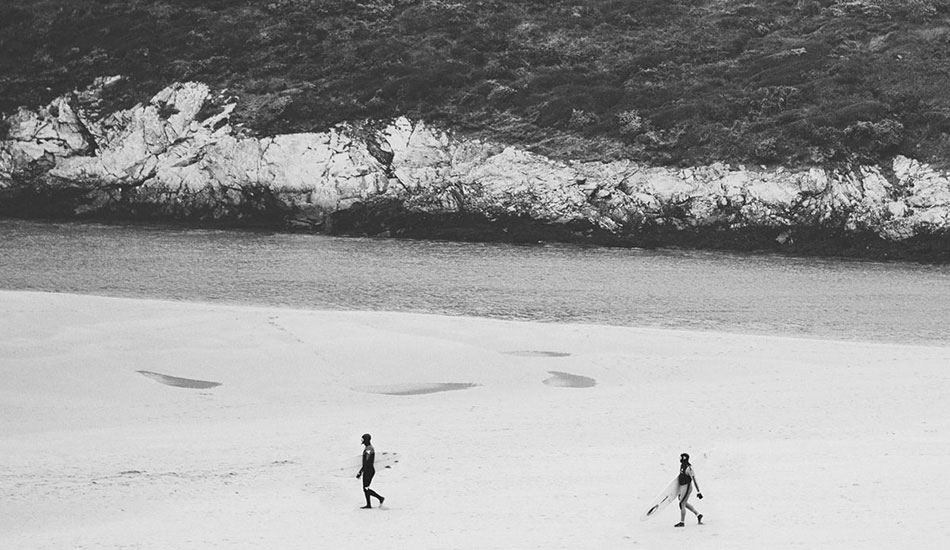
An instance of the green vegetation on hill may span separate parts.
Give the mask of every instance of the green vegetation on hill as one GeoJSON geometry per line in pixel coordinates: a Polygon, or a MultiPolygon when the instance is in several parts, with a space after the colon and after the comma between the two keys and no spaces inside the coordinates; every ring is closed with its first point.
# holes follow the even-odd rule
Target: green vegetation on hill
{"type": "Polygon", "coordinates": [[[718,161],[764,164],[836,163],[854,160],[871,161],[900,153],[944,166],[950,163],[950,0],[68,0],[5,0],[0,6],[0,112],[8,113],[21,105],[35,107],[62,93],[88,86],[96,77],[119,74],[126,78],[107,92],[103,111],[138,103],[173,81],[198,80],[239,99],[237,118],[251,132],[263,134],[322,130],[338,122],[405,115],[472,135],[508,142],[552,156],[589,159],[625,157],[658,164],[697,164],[718,161]]]}

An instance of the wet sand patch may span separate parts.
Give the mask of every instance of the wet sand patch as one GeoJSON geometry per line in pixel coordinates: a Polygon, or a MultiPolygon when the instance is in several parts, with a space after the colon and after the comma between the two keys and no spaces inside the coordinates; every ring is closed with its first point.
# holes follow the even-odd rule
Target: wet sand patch
{"type": "Polygon", "coordinates": [[[354,390],[366,393],[370,393],[401,396],[412,395],[420,395],[440,392],[462,390],[479,386],[474,383],[415,383],[413,384],[400,384],[368,386],[355,387],[354,390]]]}
{"type": "Polygon", "coordinates": [[[570,353],[557,351],[535,350],[517,350],[513,351],[506,351],[501,353],[509,355],[521,357],[567,357],[571,355],[570,353]]]}
{"type": "Polygon", "coordinates": [[[149,371],[137,370],[140,374],[166,385],[191,389],[207,389],[222,385],[218,382],[190,379],[166,375],[149,371]]]}
{"type": "Polygon", "coordinates": [[[556,371],[548,371],[552,376],[542,381],[546,385],[556,387],[587,388],[595,386],[597,383],[595,379],[589,377],[562,372],[556,371]]]}

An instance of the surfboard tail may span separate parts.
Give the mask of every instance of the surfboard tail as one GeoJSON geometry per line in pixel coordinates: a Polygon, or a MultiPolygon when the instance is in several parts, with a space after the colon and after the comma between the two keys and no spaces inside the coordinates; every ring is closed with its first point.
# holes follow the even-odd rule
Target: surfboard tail
{"type": "Polygon", "coordinates": [[[641,522],[651,517],[664,508],[673,501],[677,499],[679,486],[678,483],[678,478],[674,478],[666,488],[656,497],[651,505],[641,517],[641,522]]]}
{"type": "Polygon", "coordinates": [[[656,512],[659,510],[659,504],[656,504],[650,508],[641,516],[640,520],[643,521],[647,520],[650,517],[656,512]]]}

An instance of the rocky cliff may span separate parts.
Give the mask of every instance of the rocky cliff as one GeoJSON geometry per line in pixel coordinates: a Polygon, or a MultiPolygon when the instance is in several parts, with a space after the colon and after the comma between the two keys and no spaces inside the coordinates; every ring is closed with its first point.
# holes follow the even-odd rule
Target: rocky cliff
{"type": "Polygon", "coordinates": [[[111,79],[100,79],[94,88],[57,99],[38,111],[22,109],[6,118],[0,146],[0,215],[111,219],[174,220],[208,223],[261,225],[278,228],[303,227],[332,232],[517,240],[567,240],[638,246],[674,244],[720,247],[794,249],[802,243],[836,239],[825,252],[838,254],[840,247],[872,246],[894,252],[912,246],[929,248],[922,254],[946,257],[950,220],[950,173],[898,156],[885,166],[854,166],[846,168],[774,169],[716,164],[685,169],[647,166],[628,161],[600,162],[558,161],[501,144],[463,139],[404,117],[383,125],[346,125],[328,131],[251,138],[231,126],[232,105],[200,83],[179,83],[162,90],[148,102],[117,113],[97,113],[97,87],[109,86],[111,79]]]}

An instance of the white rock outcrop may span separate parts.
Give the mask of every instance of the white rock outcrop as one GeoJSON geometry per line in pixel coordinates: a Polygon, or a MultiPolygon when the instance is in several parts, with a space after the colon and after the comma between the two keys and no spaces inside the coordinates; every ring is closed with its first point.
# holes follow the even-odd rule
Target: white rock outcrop
{"type": "Polygon", "coordinates": [[[804,170],[756,169],[718,164],[684,169],[645,166],[634,162],[563,162],[495,143],[464,139],[401,117],[377,131],[346,125],[320,133],[300,133],[261,138],[240,135],[229,123],[234,104],[210,108],[211,91],[202,83],[177,83],[160,92],[147,103],[102,117],[87,116],[64,97],[37,111],[21,110],[6,118],[7,135],[0,145],[0,189],[12,190],[32,182],[25,174],[86,187],[88,200],[77,212],[113,208],[129,200],[198,207],[219,213],[249,200],[256,190],[266,189],[296,218],[319,225],[326,214],[378,198],[398,199],[415,210],[483,213],[490,218],[513,213],[552,223],[583,221],[610,231],[649,221],[695,227],[705,225],[787,227],[832,223],[849,230],[870,230],[890,240],[906,239],[924,231],[950,230],[950,174],[905,157],[896,157],[889,167],[864,166],[842,171],[813,168],[804,170]]]}

